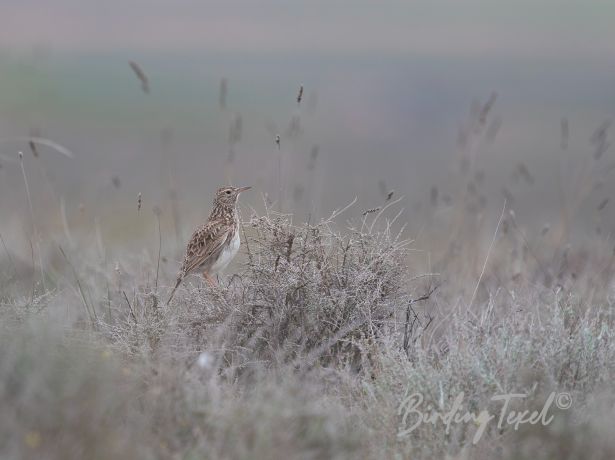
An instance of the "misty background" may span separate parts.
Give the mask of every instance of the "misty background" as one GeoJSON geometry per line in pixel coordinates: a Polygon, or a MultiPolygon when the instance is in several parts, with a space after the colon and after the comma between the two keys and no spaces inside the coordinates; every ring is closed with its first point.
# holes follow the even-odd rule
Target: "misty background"
{"type": "Polygon", "coordinates": [[[255,186],[255,191],[242,196],[243,209],[263,209],[263,199],[301,217],[327,215],[358,197],[352,216],[383,204],[389,191],[402,197],[410,232],[421,232],[427,207],[436,205],[440,213],[468,184],[462,173],[480,178],[481,203],[490,219],[496,221],[506,196],[522,224],[535,233],[562,214],[562,209],[577,191],[588,167],[598,179],[581,198],[575,224],[581,235],[609,235],[615,222],[613,204],[606,202],[615,192],[610,172],[615,162],[607,128],[615,113],[615,3],[607,1],[358,1],[264,2],[154,1],[2,0],[0,19],[0,230],[9,244],[29,252],[26,236],[33,231],[17,151],[23,151],[35,215],[41,233],[59,231],[62,202],[71,228],[92,232],[96,221],[106,237],[140,235],[134,224],[138,193],[142,193],[144,219],[151,223],[154,205],[162,210],[165,238],[175,232],[178,247],[209,211],[215,189],[227,183],[255,186]],[[50,138],[75,154],[71,160],[40,144],[35,158],[23,136],[50,138]],[[488,101],[493,100],[483,134],[472,136],[472,121],[488,101]],[[143,91],[128,61],[136,62],[148,78],[149,94],[143,91]],[[300,84],[304,87],[302,102],[296,103],[300,84]],[[176,224],[167,223],[175,211],[176,224]]]}

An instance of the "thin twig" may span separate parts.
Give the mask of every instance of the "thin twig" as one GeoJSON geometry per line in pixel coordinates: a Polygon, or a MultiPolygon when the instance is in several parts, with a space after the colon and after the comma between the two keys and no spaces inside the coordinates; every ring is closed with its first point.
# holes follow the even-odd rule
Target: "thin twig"
{"type": "Polygon", "coordinates": [[[93,327],[95,327],[95,319],[98,320],[97,318],[96,311],[92,305],[93,316],[90,310],[85,293],[76,270],[68,258],[62,247],[58,246],[59,250],[71,269],[75,278],[86,312],[91,322],[93,327]]]}
{"type": "Polygon", "coordinates": [[[74,246],[74,244],[70,230],[66,213],[66,209],[65,202],[63,198],[61,198],[60,201],[60,211],[63,228],[65,235],[70,246],[72,249],[74,246]]]}
{"type": "Polygon", "coordinates": [[[351,207],[357,202],[358,198],[359,197],[355,197],[349,204],[344,207],[343,208],[334,210],[330,216],[330,217],[324,220],[323,223],[329,222],[331,221],[347,210],[351,207]]]}
{"type": "Polygon", "coordinates": [[[29,207],[34,233],[34,238],[37,249],[40,267],[41,275],[41,279],[43,286],[44,293],[47,291],[46,286],[45,278],[45,274],[42,257],[39,241],[39,234],[37,229],[36,222],[34,216],[33,208],[29,186],[25,170],[23,159],[23,153],[19,152],[20,165],[24,181],[26,192],[27,199],[29,207]]]}
{"type": "Polygon", "coordinates": [[[0,233],[0,240],[3,246],[13,270],[15,273],[17,272],[15,264],[13,259],[2,236],[1,231],[0,233]]]}
{"type": "Polygon", "coordinates": [[[404,197],[402,196],[388,203],[383,207],[382,208],[374,218],[371,224],[369,229],[369,233],[372,233],[374,225],[378,220],[381,215],[390,207],[400,202],[404,197]]]}
{"type": "Polygon", "coordinates": [[[136,325],[137,323],[137,319],[133,309],[127,296],[125,292],[126,291],[122,291],[123,294],[129,308],[130,313],[135,323],[136,325]]]}
{"type": "Polygon", "coordinates": [[[52,140],[45,138],[29,136],[25,136],[21,137],[15,137],[0,139],[0,143],[27,142],[35,142],[38,144],[44,145],[51,148],[55,150],[59,153],[69,158],[74,158],[75,156],[72,151],[52,140]]]}
{"type": "Polygon", "coordinates": [[[158,287],[159,271],[160,267],[161,251],[162,241],[161,230],[160,217],[160,213],[158,208],[156,208],[154,212],[157,218],[158,227],[159,239],[158,255],[157,260],[156,278],[155,281],[155,290],[156,292],[158,287]]]}
{"type": "Polygon", "coordinates": [[[506,207],[507,202],[505,200],[500,217],[486,256],[480,275],[474,290],[469,305],[468,303],[467,311],[471,308],[475,299],[479,287],[485,272],[486,268],[489,258],[490,254],[498,234],[501,223],[503,219],[506,207]]]}
{"type": "MultiPolygon", "coordinates": [[[[414,325],[417,321],[422,327],[422,325],[417,314],[412,307],[413,304],[419,302],[428,300],[434,292],[438,289],[439,285],[437,285],[430,289],[429,292],[418,298],[410,300],[407,306],[405,323],[404,328],[403,348],[407,355],[409,346],[410,338],[414,329],[414,325]],[[410,317],[412,313],[412,322],[410,317]]],[[[423,327],[423,331],[427,329],[433,320],[433,316],[430,316],[427,325],[423,327]]]]}

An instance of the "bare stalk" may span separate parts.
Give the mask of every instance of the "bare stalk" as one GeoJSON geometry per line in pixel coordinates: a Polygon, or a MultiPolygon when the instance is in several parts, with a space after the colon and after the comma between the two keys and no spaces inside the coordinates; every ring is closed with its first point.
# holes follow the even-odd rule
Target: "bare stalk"
{"type": "Polygon", "coordinates": [[[46,287],[44,267],[42,257],[39,240],[39,233],[37,229],[36,222],[34,217],[33,208],[29,186],[25,170],[23,159],[23,153],[20,151],[19,153],[20,165],[24,181],[26,192],[27,199],[29,207],[32,223],[35,243],[37,247],[37,251],[38,255],[41,274],[41,278],[43,286],[43,290],[46,292],[47,291],[46,287]]]}

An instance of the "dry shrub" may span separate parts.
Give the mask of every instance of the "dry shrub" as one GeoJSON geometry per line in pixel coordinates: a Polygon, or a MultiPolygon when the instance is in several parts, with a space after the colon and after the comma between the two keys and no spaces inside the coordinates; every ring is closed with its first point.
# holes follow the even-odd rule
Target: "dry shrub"
{"type": "Polygon", "coordinates": [[[403,327],[399,322],[410,299],[405,263],[409,242],[391,233],[390,225],[384,224],[377,230],[376,216],[369,224],[365,217],[358,226],[343,233],[337,230],[331,220],[314,225],[293,226],[290,216],[270,212],[263,217],[254,216],[243,228],[243,244],[247,254],[247,259],[240,272],[224,281],[219,288],[186,287],[171,306],[161,306],[153,295],[141,295],[132,300],[124,298],[124,313],[112,322],[101,325],[114,342],[129,351],[184,350],[193,355],[203,350],[213,350],[220,366],[232,372],[288,364],[297,369],[307,370],[317,363],[324,366],[347,365],[358,371],[368,363],[371,349],[384,337],[398,336],[403,327]]]}
{"type": "Polygon", "coordinates": [[[352,229],[346,234],[337,233],[329,222],[314,226],[308,224],[298,227],[292,225],[288,216],[270,215],[251,219],[247,238],[248,262],[239,276],[234,277],[228,290],[224,291],[224,303],[232,306],[232,316],[223,334],[227,352],[224,358],[230,366],[241,366],[254,360],[272,363],[291,362],[300,367],[310,366],[317,361],[324,365],[344,363],[359,367],[369,346],[384,336],[395,333],[396,315],[408,300],[404,272],[405,242],[392,237],[390,231],[370,232],[365,229],[352,229]]]}

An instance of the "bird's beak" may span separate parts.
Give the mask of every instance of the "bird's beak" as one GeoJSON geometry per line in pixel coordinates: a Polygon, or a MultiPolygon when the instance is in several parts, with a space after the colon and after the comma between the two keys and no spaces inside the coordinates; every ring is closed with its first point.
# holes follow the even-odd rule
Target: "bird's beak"
{"type": "Polygon", "coordinates": [[[240,193],[244,191],[248,190],[252,188],[251,186],[247,186],[245,187],[241,187],[237,189],[238,193],[240,193]]]}

